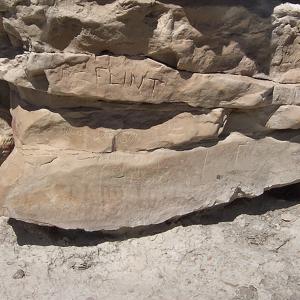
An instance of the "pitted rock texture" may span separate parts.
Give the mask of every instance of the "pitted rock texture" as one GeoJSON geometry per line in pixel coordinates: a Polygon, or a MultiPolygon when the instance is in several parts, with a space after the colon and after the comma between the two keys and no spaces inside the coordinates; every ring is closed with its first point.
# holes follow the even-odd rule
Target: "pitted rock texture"
{"type": "Polygon", "coordinates": [[[4,161],[0,169],[0,211],[2,215],[36,223],[90,230],[104,229],[108,230],[159,223],[171,218],[231,201],[241,197],[255,197],[272,188],[300,182],[300,45],[300,5],[274,0],[243,1],[219,0],[180,1],[128,0],[107,1],[63,0],[0,1],[0,40],[1,120],[0,161],[4,161]]]}

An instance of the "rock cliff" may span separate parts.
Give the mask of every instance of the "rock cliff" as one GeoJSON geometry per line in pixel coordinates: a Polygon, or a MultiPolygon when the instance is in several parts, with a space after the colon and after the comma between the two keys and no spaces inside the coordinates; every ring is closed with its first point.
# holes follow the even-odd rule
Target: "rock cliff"
{"type": "Polygon", "coordinates": [[[0,214],[29,222],[89,230],[110,230],[159,223],[176,216],[230,202],[238,197],[255,197],[272,188],[300,182],[300,4],[274,0],[186,0],[181,1],[173,0],[0,0],[0,164],[0,214]]]}

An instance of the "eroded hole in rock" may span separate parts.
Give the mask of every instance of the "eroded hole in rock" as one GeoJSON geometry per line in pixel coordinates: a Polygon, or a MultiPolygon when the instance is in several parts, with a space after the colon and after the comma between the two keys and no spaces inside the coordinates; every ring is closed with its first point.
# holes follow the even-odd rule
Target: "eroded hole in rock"
{"type": "Polygon", "coordinates": [[[32,84],[34,87],[35,88],[42,91],[46,91],[46,93],[49,87],[49,83],[46,74],[44,73],[45,74],[40,74],[36,76],[33,76],[31,79],[32,84]]]}
{"type": "Polygon", "coordinates": [[[55,48],[60,50],[64,50],[81,31],[82,29],[82,25],[79,20],[71,18],[66,17],[64,18],[54,18],[48,21],[48,22],[43,33],[42,40],[46,40],[51,45],[55,48]],[[61,33],[63,27],[63,35],[61,33]]]}

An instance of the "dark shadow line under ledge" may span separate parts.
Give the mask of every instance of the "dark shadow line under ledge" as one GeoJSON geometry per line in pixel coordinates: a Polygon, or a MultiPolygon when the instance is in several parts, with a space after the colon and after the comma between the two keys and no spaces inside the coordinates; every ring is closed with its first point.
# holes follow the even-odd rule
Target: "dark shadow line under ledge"
{"type": "Polygon", "coordinates": [[[250,215],[262,215],[268,212],[294,206],[300,203],[300,184],[295,184],[286,187],[273,189],[256,198],[248,199],[244,198],[238,199],[227,205],[220,205],[213,208],[192,213],[180,217],[176,217],[160,224],[136,227],[134,228],[124,228],[112,231],[101,231],[87,232],[83,230],[69,230],[53,227],[42,226],[12,219],[9,219],[8,223],[14,231],[17,237],[17,243],[20,245],[57,246],[64,247],[73,246],[77,247],[94,246],[106,242],[122,241],[135,238],[139,238],[154,235],[168,231],[176,227],[184,227],[196,225],[200,225],[207,226],[220,223],[225,223],[234,221],[236,217],[243,214],[250,215]]]}

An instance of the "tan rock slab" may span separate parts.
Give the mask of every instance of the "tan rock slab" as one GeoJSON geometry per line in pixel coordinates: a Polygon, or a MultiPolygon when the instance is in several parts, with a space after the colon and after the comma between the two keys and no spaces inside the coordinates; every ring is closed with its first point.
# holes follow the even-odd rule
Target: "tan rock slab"
{"type": "Polygon", "coordinates": [[[278,108],[270,118],[266,124],[266,127],[272,129],[300,129],[300,106],[290,105],[283,105],[278,108]]]}
{"type": "Polygon", "coordinates": [[[117,152],[105,154],[89,154],[85,152],[67,151],[62,152],[48,147],[24,147],[15,150],[4,163],[0,170],[7,175],[0,177],[0,195],[2,211],[5,215],[30,222],[53,225],[65,228],[82,228],[88,230],[113,229],[158,223],[173,217],[231,201],[236,198],[244,196],[251,197],[262,194],[264,190],[299,181],[299,168],[294,167],[300,163],[300,143],[284,142],[269,138],[254,140],[235,133],[225,140],[209,148],[201,147],[186,151],[159,150],[149,153],[127,153],[117,152]]]}
{"type": "MultiPolygon", "coordinates": [[[[223,128],[226,122],[227,116],[223,109],[216,109],[206,113],[200,111],[195,114],[189,112],[177,113],[173,116],[167,117],[171,113],[166,112],[167,119],[157,120],[158,124],[143,129],[121,128],[125,119],[135,115],[143,117],[143,113],[133,110],[113,112],[113,107],[110,111],[104,110],[57,110],[56,112],[31,106],[26,109],[26,105],[20,102],[12,111],[14,122],[14,137],[18,146],[27,145],[31,146],[46,145],[62,150],[75,150],[101,153],[99,152],[127,151],[132,152],[153,150],[159,148],[169,148],[187,145],[205,140],[217,139],[223,128]],[[110,121],[110,119],[119,117],[122,116],[119,123],[110,121]]],[[[146,119],[141,119],[136,126],[142,126],[146,119]]],[[[148,113],[144,112],[144,117],[151,115],[151,111],[148,113]]],[[[152,115],[157,114],[157,111],[153,110],[152,115]]]]}

